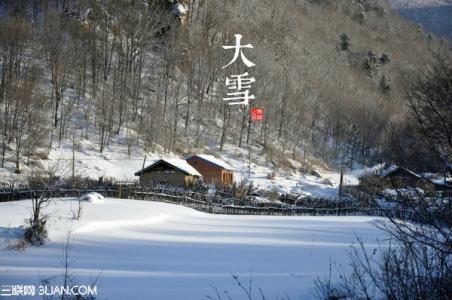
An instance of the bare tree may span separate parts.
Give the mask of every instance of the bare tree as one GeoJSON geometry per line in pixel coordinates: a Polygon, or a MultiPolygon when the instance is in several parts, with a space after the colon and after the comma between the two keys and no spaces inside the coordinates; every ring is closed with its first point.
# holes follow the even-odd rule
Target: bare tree
{"type": "Polygon", "coordinates": [[[37,79],[36,75],[37,69],[32,65],[25,73],[22,79],[16,80],[13,81],[9,97],[12,102],[11,113],[13,117],[11,125],[11,133],[15,142],[15,151],[16,173],[20,173],[20,162],[23,152],[27,151],[28,158],[31,153],[30,153],[37,143],[36,136],[32,136],[38,131],[45,132],[44,127],[44,119],[41,112],[42,108],[45,104],[42,97],[36,92],[37,79]]]}
{"type": "Polygon", "coordinates": [[[46,17],[46,22],[44,26],[43,34],[41,39],[43,52],[46,58],[46,61],[50,71],[53,90],[52,96],[54,109],[54,127],[58,127],[59,116],[58,118],[59,107],[67,79],[67,71],[68,71],[66,62],[67,58],[67,53],[65,48],[67,44],[65,35],[64,22],[57,12],[51,10],[46,17]]]}
{"type": "Polygon", "coordinates": [[[18,82],[17,79],[21,77],[21,73],[23,69],[25,53],[29,47],[31,36],[31,27],[23,19],[15,18],[6,18],[0,22],[0,55],[2,66],[1,72],[0,93],[1,117],[0,125],[2,140],[2,161],[1,166],[4,166],[6,152],[9,144],[13,139],[12,130],[14,115],[11,111],[13,108],[14,102],[11,94],[14,86],[13,82],[18,82]]]}
{"type": "Polygon", "coordinates": [[[47,206],[48,206],[51,200],[46,196],[44,192],[40,194],[35,192],[32,200],[32,214],[29,220],[29,226],[26,230],[24,234],[24,238],[32,245],[36,246],[40,246],[44,244],[47,237],[47,230],[46,226],[47,220],[47,216],[42,214],[42,210],[47,206]]]}
{"type": "Polygon", "coordinates": [[[412,83],[408,91],[408,98],[411,110],[414,116],[415,123],[419,133],[428,149],[446,166],[446,170],[451,170],[450,161],[452,154],[452,59],[446,55],[436,55],[436,60],[430,71],[426,74],[422,76],[418,76],[412,83]]]}

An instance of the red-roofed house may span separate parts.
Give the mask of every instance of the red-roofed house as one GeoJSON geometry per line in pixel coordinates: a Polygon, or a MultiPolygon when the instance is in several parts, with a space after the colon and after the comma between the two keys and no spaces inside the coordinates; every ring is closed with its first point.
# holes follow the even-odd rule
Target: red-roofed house
{"type": "Polygon", "coordinates": [[[147,167],[135,173],[135,175],[140,177],[140,184],[148,184],[152,182],[166,183],[174,185],[184,186],[188,186],[196,182],[197,180],[202,178],[201,174],[184,160],[182,159],[159,159],[147,167]]]}
{"type": "Polygon", "coordinates": [[[234,168],[222,160],[218,159],[211,155],[199,154],[187,158],[186,161],[194,168],[203,176],[203,181],[208,184],[212,183],[217,184],[231,185],[234,181],[234,168]]]}

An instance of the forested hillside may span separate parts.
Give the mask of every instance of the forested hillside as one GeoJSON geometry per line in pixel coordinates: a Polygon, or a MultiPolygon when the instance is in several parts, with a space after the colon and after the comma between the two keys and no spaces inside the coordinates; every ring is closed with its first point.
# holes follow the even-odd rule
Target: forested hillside
{"type": "Polygon", "coordinates": [[[1,66],[0,103],[1,168],[13,163],[16,168],[8,170],[20,173],[24,165],[33,165],[36,160],[45,159],[51,149],[58,149],[63,143],[75,145],[87,140],[95,144],[98,152],[103,154],[112,142],[126,145],[128,154],[157,151],[184,154],[206,147],[220,151],[227,145],[241,148],[249,144],[259,146],[261,154],[277,162],[284,156],[302,161],[307,157],[314,157],[329,163],[340,161],[370,163],[389,161],[412,162],[415,155],[421,169],[435,164],[431,157],[419,155],[423,146],[415,138],[406,96],[412,80],[428,71],[435,57],[449,51],[446,43],[399,17],[383,0],[309,0],[279,1],[265,0],[197,1],[115,0],[53,1],[49,0],[19,1],[3,0],[0,24],[0,60],[1,66]],[[227,91],[224,79],[232,73],[239,74],[249,71],[256,79],[251,92],[257,97],[250,105],[265,108],[264,122],[252,123],[249,117],[248,108],[228,105],[223,99],[227,91]],[[223,49],[222,45],[232,45],[236,33],[243,35],[243,42],[252,44],[254,48],[246,51],[247,57],[257,65],[250,71],[242,65],[222,69],[232,58],[232,53],[223,49]]]}

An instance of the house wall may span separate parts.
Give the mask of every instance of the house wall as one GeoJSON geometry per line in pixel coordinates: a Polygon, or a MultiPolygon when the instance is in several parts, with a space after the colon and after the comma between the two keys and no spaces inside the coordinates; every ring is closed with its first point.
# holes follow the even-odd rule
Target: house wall
{"type": "Polygon", "coordinates": [[[185,186],[189,180],[193,179],[193,176],[189,176],[182,173],[164,173],[148,172],[140,176],[140,184],[144,184],[152,182],[157,182],[166,183],[174,185],[185,186]]]}
{"type": "Polygon", "coordinates": [[[223,184],[226,184],[230,185],[234,183],[234,175],[232,171],[227,170],[223,170],[222,173],[222,180],[223,184]]]}

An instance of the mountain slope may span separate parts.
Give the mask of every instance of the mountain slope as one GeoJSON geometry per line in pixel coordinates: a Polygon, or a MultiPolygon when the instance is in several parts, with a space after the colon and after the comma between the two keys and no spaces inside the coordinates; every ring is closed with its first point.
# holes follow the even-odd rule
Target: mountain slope
{"type": "Polygon", "coordinates": [[[0,49],[3,77],[0,100],[1,174],[23,183],[32,174],[39,174],[49,168],[63,176],[71,176],[72,151],[77,161],[75,175],[96,177],[132,174],[132,169],[140,168],[145,154],[150,158],[162,155],[184,156],[195,153],[208,153],[240,162],[242,178],[246,178],[247,148],[253,146],[252,162],[262,178],[274,171],[279,178],[296,176],[295,182],[304,185],[303,176],[314,170],[333,171],[341,164],[351,169],[358,163],[371,166],[386,160],[396,160],[410,122],[406,104],[405,85],[412,75],[425,72],[442,45],[390,10],[383,1],[314,1],[308,0],[279,3],[268,1],[214,1],[185,1],[189,10],[184,22],[160,5],[155,7],[148,1],[65,1],[61,6],[56,2],[36,1],[37,11],[27,2],[1,1],[4,16],[0,23],[0,49]],[[250,104],[265,109],[265,119],[257,124],[250,121],[248,107],[230,106],[222,99],[227,95],[226,77],[249,72],[256,80],[250,91],[257,98],[250,104]],[[230,61],[232,53],[221,47],[233,44],[236,33],[243,34],[243,42],[254,45],[245,55],[257,65],[249,69],[239,62],[230,68],[221,68],[230,61]]]}

